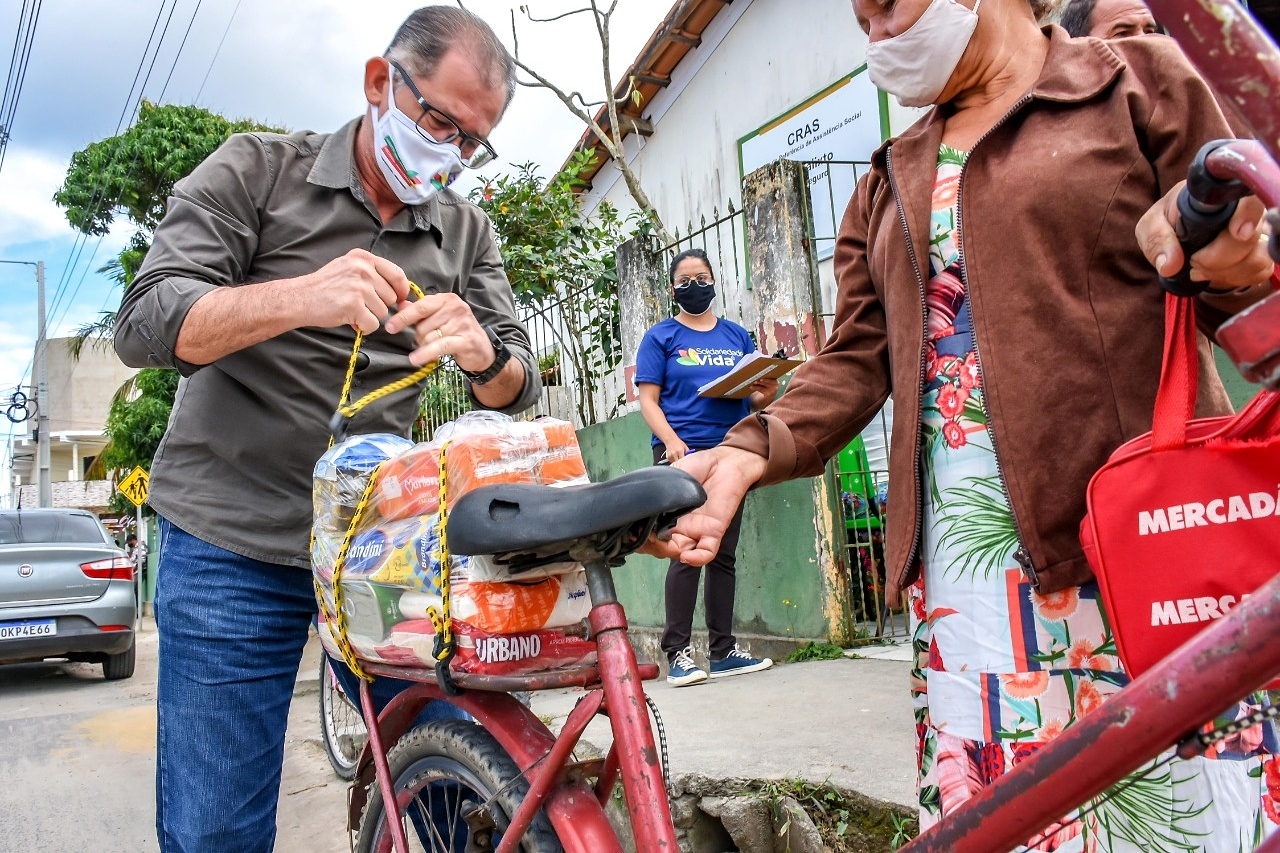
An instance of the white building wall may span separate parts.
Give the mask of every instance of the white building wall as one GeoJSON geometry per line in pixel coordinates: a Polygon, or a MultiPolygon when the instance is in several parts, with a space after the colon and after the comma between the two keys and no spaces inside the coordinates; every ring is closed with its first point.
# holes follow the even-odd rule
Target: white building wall
{"type": "MultiPolygon", "coordinates": [[[[867,41],[846,0],[738,0],[724,8],[703,33],[701,45],[689,53],[672,73],[672,82],[648,103],[642,115],[656,126],[654,134],[646,139],[634,134],[626,139],[631,164],[669,231],[685,235],[718,210],[723,216],[727,203],[742,207],[739,141],[864,65],[867,41]]],[[[636,207],[616,166],[610,160],[600,171],[582,202],[588,214],[605,198],[625,214],[636,207]]],[[[722,280],[723,315],[754,328],[749,296],[728,270],[717,270],[722,280]]],[[[888,119],[891,133],[906,129],[923,111],[904,109],[889,97],[888,119]]],[[[822,265],[824,307],[831,310],[834,288],[829,260],[822,265]]],[[[839,210],[848,200],[842,198],[833,204],[839,210]]],[[[837,152],[837,159],[854,157],[837,152]]]]}
{"type": "MultiPolygon", "coordinates": [[[[740,141],[865,65],[867,38],[858,26],[848,0],[738,0],[726,6],[702,34],[702,44],[687,55],[673,72],[671,83],[646,105],[642,115],[656,128],[648,139],[632,134],[626,141],[628,159],[668,230],[684,236],[704,218],[710,223],[714,210],[724,214],[728,202],[741,209],[740,141]]],[[[718,313],[754,330],[756,321],[745,279],[724,268],[716,270],[720,285],[718,313]]],[[[624,214],[636,208],[617,167],[610,161],[600,170],[582,201],[588,214],[606,199],[624,214]]],[[[874,470],[886,467],[890,406],[864,433],[874,470]]],[[[886,100],[889,133],[900,133],[924,113],[920,110],[903,108],[891,97],[886,100]]],[[[824,312],[831,313],[835,303],[835,280],[829,256],[818,263],[824,312]]],[[[871,152],[836,153],[835,159],[865,159],[871,152]]],[[[848,199],[832,200],[838,216],[848,199]]]]}

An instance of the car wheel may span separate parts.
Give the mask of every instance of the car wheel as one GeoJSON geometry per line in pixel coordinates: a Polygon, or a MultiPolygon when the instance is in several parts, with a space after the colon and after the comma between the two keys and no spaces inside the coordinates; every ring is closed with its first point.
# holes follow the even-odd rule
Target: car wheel
{"type": "Polygon", "coordinates": [[[115,655],[108,655],[103,662],[103,672],[105,679],[109,681],[126,679],[134,675],[136,660],[136,640],[129,647],[126,651],[115,655]]]}

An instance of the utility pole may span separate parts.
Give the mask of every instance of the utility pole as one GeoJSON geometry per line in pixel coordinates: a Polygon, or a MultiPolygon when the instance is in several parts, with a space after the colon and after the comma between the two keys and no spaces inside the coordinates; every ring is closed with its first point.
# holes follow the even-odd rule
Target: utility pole
{"type": "Polygon", "coordinates": [[[38,466],[39,470],[38,506],[47,508],[52,506],[51,465],[51,435],[50,430],[47,358],[47,337],[45,299],[45,278],[43,261],[38,261],[36,265],[38,290],[38,328],[36,349],[37,391],[38,466]]]}
{"type": "Polygon", "coordinates": [[[38,326],[35,357],[35,368],[37,388],[37,467],[38,503],[40,507],[52,507],[51,460],[51,437],[49,425],[49,410],[47,368],[47,339],[45,299],[45,281],[43,260],[38,262],[7,260],[0,260],[0,263],[32,266],[36,267],[38,298],[38,326]]]}

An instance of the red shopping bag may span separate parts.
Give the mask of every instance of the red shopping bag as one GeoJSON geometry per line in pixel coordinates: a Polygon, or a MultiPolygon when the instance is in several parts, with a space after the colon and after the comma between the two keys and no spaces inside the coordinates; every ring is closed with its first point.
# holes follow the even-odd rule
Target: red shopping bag
{"type": "Polygon", "coordinates": [[[1166,306],[1166,343],[1152,431],[1121,446],[1092,478],[1087,491],[1087,514],[1081,526],[1081,540],[1089,563],[1097,577],[1119,653],[1126,670],[1136,678],[1280,571],[1280,394],[1263,391],[1235,416],[1193,420],[1198,380],[1192,300],[1169,295],[1166,306]]]}

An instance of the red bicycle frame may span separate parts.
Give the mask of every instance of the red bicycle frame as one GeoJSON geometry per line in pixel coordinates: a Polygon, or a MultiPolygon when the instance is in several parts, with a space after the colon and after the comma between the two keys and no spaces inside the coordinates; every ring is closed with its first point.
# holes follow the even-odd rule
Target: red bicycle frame
{"type": "MultiPolygon", "coordinates": [[[[641,682],[659,676],[657,665],[638,665],[627,635],[627,620],[615,592],[610,566],[602,559],[584,561],[593,606],[588,620],[597,645],[597,666],[552,671],[523,677],[454,674],[454,682],[463,689],[459,696],[446,696],[431,670],[362,663],[370,674],[421,682],[397,695],[369,727],[369,740],[357,768],[349,810],[351,825],[356,826],[364,807],[366,786],[375,778],[381,789],[386,814],[397,850],[408,850],[399,813],[408,803],[394,797],[385,747],[401,738],[428,701],[445,699],[473,716],[500,744],[526,776],[530,789],[506,829],[496,853],[513,852],[538,811],[543,809],[567,850],[620,853],[623,849],[603,811],[620,776],[638,851],[678,851],[667,793],[641,682]],[[565,687],[590,688],[568,717],[558,737],[507,691],[548,689],[565,687]],[[607,713],[615,737],[605,760],[570,763],[571,752],[596,714],[607,713]],[[584,780],[595,776],[594,787],[584,780]]],[[[361,682],[361,701],[366,720],[375,719],[367,683],[361,682]]]]}

